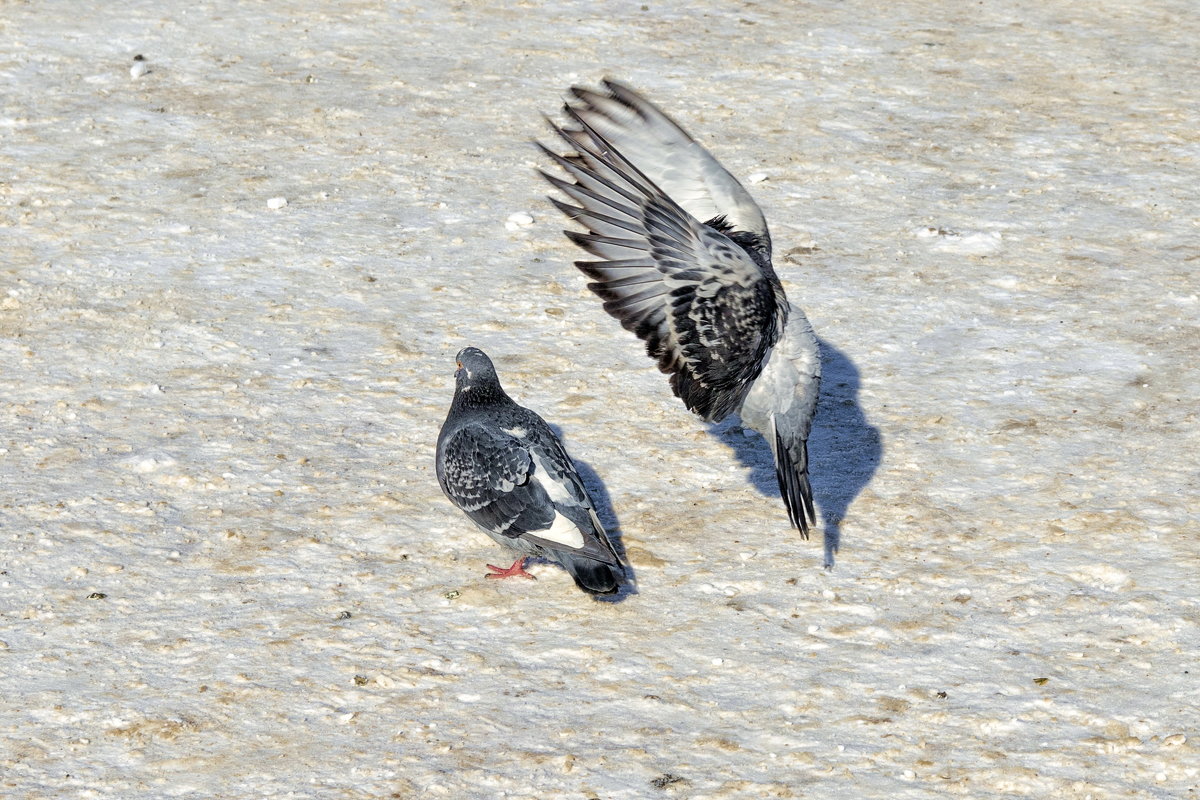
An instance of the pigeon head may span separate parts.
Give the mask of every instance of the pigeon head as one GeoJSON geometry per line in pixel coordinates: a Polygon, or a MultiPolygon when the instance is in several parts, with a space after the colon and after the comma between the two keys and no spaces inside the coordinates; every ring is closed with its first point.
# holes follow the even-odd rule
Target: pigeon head
{"type": "Polygon", "coordinates": [[[502,394],[495,368],[490,358],[480,349],[473,347],[466,347],[461,350],[456,357],[458,368],[455,374],[457,391],[460,394],[466,393],[478,395],[487,395],[502,394]]]}

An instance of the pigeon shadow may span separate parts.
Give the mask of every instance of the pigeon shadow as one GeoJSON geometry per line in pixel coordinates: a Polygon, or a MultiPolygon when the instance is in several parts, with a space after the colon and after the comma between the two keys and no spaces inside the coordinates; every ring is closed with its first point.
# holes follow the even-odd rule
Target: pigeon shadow
{"type": "MultiPolygon", "coordinates": [[[[625,564],[624,577],[617,592],[611,595],[595,596],[596,601],[614,603],[621,602],[630,596],[637,594],[636,579],[632,564],[628,560],[622,539],[620,524],[605,483],[589,464],[571,454],[571,458],[592,502],[593,506],[610,542],[620,558],[625,564]]],[[[565,444],[565,438],[562,430],[558,425],[547,423],[555,435],[565,444]]]]}
{"type": "MultiPolygon", "coordinates": [[[[822,377],[818,406],[808,444],[811,480],[815,501],[821,513],[824,535],[824,566],[831,569],[841,545],[841,524],[851,504],[872,479],[882,460],[883,448],[879,430],[868,422],[859,402],[860,373],[846,354],[825,340],[818,338],[822,359],[822,377]]],[[[732,448],[740,463],[751,470],[747,480],[761,493],[779,500],[780,514],[784,513],[770,448],[764,439],[741,427],[738,421],[727,420],[710,426],[710,433],[732,448]]]]}

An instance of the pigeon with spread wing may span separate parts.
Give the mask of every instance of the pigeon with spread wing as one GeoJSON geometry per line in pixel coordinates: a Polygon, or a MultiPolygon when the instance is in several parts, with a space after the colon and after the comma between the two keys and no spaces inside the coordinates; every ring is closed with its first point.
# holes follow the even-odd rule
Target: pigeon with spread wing
{"type": "Polygon", "coordinates": [[[771,239],[763,213],[745,189],[712,155],[658,108],[629,87],[607,79],[602,92],[574,86],[564,110],[569,122],[552,126],[573,152],[561,154],[539,145],[570,179],[541,174],[571,201],[550,200],[587,232],[565,231],[568,237],[598,260],[575,262],[592,281],[587,286],[604,301],[604,309],[640,338],[687,408],[708,421],[718,421],[737,411],[743,423],[762,434],[773,451],[777,481],[791,522],[805,538],[816,519],[808,468],[807,442],[817,404],[821,367],[818,341],[803,311],[789,302],[771,263],[771,239]]]}

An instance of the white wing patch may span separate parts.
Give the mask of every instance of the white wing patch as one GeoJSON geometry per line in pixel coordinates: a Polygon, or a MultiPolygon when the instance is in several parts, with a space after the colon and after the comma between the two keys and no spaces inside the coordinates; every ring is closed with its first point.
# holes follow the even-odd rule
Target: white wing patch
{"type": "MultiPolygon", "coordinates": [[[[557,511],[552,525],[547,529],[530,532],[539,537],[575,549],[583,548],[585,541],[584,534],[574,523],[557,511]]],[[[531,453],[536,467],[534,480],[540,483],[550,499],[554,502],[565,502],[573,505],[577,504],[566,485],[555,478],[542,459],[535,451],[531,453]]]]}
{"type": "Polygon", "coordinates": [[[530,532],[540,538],[560,544],[575,549],[584,547],[584,535],[577,526],[563,515],[556,513],[554,521],[548,529],[530,532]]]}
{"type": "Polygon", "coordinates": [[[541,458],[534,451],[532,455],[536,468],[536,478],[542,486],[551,500],[555,502],[562,502],[566,501],[575,502],[566,485],[556,480],[541,458]]]}
{"type": "Polygon", "coordinates": [[[528,433],[526,429],[518,426],[511,429],[506,429],[502,428],[501,430],[508,435],[513,436],[519,439],[524,438],[528,433]]]}

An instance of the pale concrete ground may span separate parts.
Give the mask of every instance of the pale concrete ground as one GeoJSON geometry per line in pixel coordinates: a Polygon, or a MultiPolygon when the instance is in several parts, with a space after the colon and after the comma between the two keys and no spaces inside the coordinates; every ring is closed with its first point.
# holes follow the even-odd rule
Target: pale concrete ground
{"type": "Polygon", "coordinates": [[[303,3],[0,3],[0,282],[0,479],[0,788],[10,797],[1016,798],[1186,798],[1198,795],[1197,414],[1200,27],[1192,3],[715,3],[333,4],[303,3]],[[665,106],[738,175],[768,174],[751,188],[772,223],[779,273],[826,343],[825,395],[812,444],[817,500],[840,545],[834,570],[821,569],[822,547],[788,531],[763,444],[726,423],[710,433],[671,396],[662,375],[585,289],[527,146],[569,84],[620,76],[665,106]],[[451,393],[454,352],[468,342],[492,352],[509,393],[560,426],[633,564],[638,588],[616,604],[589,601],[557,567],[538,565],[539,582],[485,583],[482,564],[504,556],[440,495],[432,470],[433,442],[451,393]],[[535,223],[504,226],[519,211],[535,223]]]}

